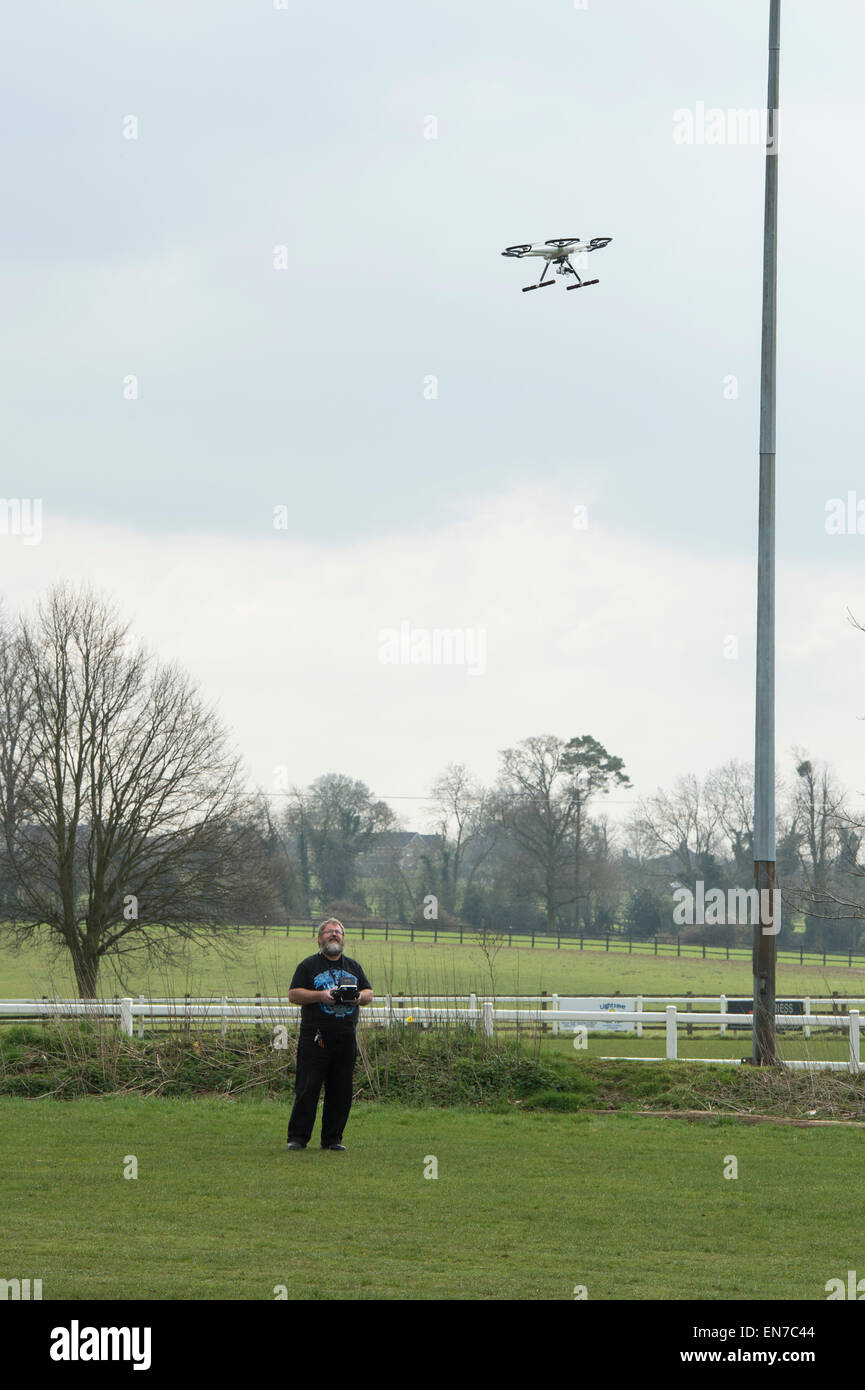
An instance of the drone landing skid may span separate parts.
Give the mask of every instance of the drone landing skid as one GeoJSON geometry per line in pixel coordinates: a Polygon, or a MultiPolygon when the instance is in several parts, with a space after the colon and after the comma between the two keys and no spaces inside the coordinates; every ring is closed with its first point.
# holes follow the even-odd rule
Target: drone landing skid
{"type": "Polygon", "coordinates": [[[527,292],[533,290],[544,287],[549,287],[556,283],[552,280],[547,280],[523,288],[523,292],[527,292]]]}
{"type": "Polygon", "coordinates": [[[568,291],[595,285],[599,283],[599,279],[595,279],[589,281],[581,282],[577,284],[572,284],[565,287],[568,291]]]}

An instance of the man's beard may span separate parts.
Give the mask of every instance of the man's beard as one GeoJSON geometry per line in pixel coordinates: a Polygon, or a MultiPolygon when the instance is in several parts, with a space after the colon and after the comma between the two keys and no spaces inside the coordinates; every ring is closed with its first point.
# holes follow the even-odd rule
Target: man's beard
{"type": "Polygon", "coordinates": [[[324,951],[327,955],[334,956],[339,956],[342,952],[342,944],[334,940],[330,940],[324,944],[324,951]]]}

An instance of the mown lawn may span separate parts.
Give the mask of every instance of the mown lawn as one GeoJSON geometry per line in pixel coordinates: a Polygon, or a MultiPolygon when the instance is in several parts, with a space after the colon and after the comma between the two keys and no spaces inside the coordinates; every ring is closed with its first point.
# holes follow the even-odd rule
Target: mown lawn
{"type": "Polygon", "coordinates": [[[575,1285],[585,1285],[590,1300],[825,1299],[825,1281],[865,1267],[859,1173],[865,1154],[863,1131],[694,1123],[620,1115],[502,1114],[357,1105],[349,1122],[346,1154],[284,1150],[287,1107],[274,1102],[109,1098],[74,1101],[0,1101],[1,1277],[42,1278],[44,1299],[272,1299],[281,1284],[291,1299],[573,1299],[575,1285]],[[138,1158],[138,1179],[123,1178],[127,1156],[138,1158]],[[438,1179],[423,1178],[430,1156],[438,1161],[438,1179]],[[731,1155],[738,1163],[738,1179],[723,1178],[731,1155]],[[769,1243],[753,1238],[759,1228],[771,1233],[769,1243]]]}

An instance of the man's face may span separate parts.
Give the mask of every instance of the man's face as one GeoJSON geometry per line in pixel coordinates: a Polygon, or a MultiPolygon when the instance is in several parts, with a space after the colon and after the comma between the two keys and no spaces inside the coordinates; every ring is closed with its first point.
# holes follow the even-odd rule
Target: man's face
{"type": "Polygon", "coordinates": [[[320,934],[320,943],[323,953],[331,957],[336,958],[342,953],[344,941],[344,935],[341,927],[335,923],[326,923],[320,934]]]}

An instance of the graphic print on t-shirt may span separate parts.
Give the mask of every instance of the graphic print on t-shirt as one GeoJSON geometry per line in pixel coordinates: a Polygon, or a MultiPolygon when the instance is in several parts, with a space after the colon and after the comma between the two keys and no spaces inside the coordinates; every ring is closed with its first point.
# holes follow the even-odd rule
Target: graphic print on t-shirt
{"type": "MultiPolygon", "coordinates": [[[[314,978],[314,989],[325,990],[335,988],[341,984],[358,984],[357,976],[341,968],[332,967],[327,970],[320,972],[314,978]]],[[[351,1015],[355,1010],[356,1005],[344,1004],[327,1004],[320,1001],[320,1007],[325,1013],[340,1017],[351,1015]]]]}

